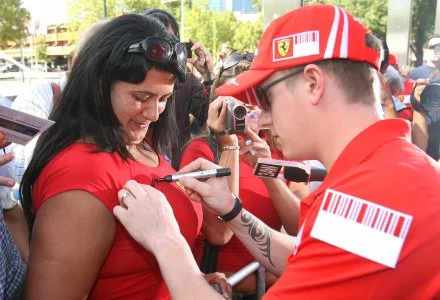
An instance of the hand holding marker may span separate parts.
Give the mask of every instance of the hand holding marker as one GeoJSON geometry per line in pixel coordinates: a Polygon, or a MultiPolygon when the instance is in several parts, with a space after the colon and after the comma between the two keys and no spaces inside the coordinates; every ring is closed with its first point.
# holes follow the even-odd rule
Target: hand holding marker
{"type": "Polygon", "coordinates": [[[179,180],[183,177],[189,177],[197,179],[205,179],[215,177],[220,177],[227,176],[231,175],[231,169],[229,168],[218,168],[216,169],[204,170],[192,172],[182,173],[178,173],[170,175],[168,175],[164,177],[156,179],[157,182],[175,182],[179,180]]]}

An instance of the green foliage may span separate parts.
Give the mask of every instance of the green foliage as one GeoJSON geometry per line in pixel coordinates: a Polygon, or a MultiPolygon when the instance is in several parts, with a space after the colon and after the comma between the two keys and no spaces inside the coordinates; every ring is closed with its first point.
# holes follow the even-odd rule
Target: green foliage
{"type": "Polygon", "coordinates": [[[345,9],[358,19],[368,28],[373,32],[383,37],[387,36],[386,35],[388,7],[388,1],[380,0],[314,0],[310,2],[314,4],[318,3],[333,4],[337,5],[345,9]]]}
{"type": "MultiPolygon", "coordinates": [[[[67,2],[68,12],[68,22],[70,30],[77,35],[73,38],[78,38],[81,32],[97,21],[104,18],[104,1],[100,0],[70,0],[67,2]]],[[[164,7],[160,0],[105,0],[106,6],[107,17],[110,18],[126,13],[140,13],[149,8],[156,7],[164,7]]]]}
{"type": "MultiPolygon", "coordinates": [[[[412,20],[411,29],[410,48],[416,57],[416,61],[415,66],[420,65],[423,61],[423,46],[433,34],[435,25],[436,0],[412,0],[412,20]]],[[[379,0],[312,0],[311,4],[320,3],[335,4],[344,8],[362,21],[372,31],[386,38],[387,16],[387,1],[379,0]]]]}
{"type": "Polygon", "coordinates": [[[416,66],[422,64],[423,60],[423,46],[429,39],[433,35],[434,31],[435,24],[436,0],[413,0],[412,30],[411,35],[411,49],[416,57],[416,66]]]}
{"type": "Polygon", "coordinates": [[[27,29],[26,27],[29,20],[29,12],[25,8],[21,7],[21,0],[0,0],[0,47],[5,47],[8,41],[13,42],[20,43],[21,39],[27,36],[27,29]]]}
{"type": "Polygon", "coordinates": [[[247,22],[243,22],[239,24],[235,32],[231,45],[231,49],[241,51],[255,52],[259,41],[263,32],[263,17],[264,16],[260,15],[256,23],[247,22]]]}
{"type": "Polygon", "coordinates": [[[39,61],[47,61],[48,58],[47,53],[47,46],[46,46],[44,37],[37,37],[36,45],[35,50],[35,56],[38,62],[39,61]]]}
{"type": "MultiPolygon", "coordinates": [[[[202,43],[215,57],[220,50],[220,46],[224,43],[229,44],[230,49],[238,51],[255,51],[263,30],[263,22],[261,14],[256,23],[238,21],[232,12],[220,12],[208,10],[208,0],[193,0],[184,2],[184,28],[180,28],[181,35],[186,42],[191,38],[202,43]]],[[[68,14],[69,26],[72,31],[77,32],[77,36],[89,26],[98,20],[103,18],[103,1],[97,0],[92,1],[88,0],[69,0],[68,5],[68,14]]],[[[140,13],[149,8],[161,8],[166,10],[176,17],[180,24],[181,18],[181,2],[177,0],[165,3],[160,0],[106,0],[107,16],[112,17],[125,13],[140,13]]],[[[261,7],[262,0],[253,0],[254,4],[261,7]]]]}
{"type": "Polygon", "coordinates": [[[253,6],[256,11],[260,11],[261,13],[262,8],[262,4],[263,0],[252,0],[253,6]]]}

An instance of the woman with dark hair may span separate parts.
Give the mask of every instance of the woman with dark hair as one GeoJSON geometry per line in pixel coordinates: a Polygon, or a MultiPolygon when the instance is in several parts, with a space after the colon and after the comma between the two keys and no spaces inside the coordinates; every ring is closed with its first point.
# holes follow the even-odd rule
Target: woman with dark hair
{"type": "Polygon", "coordinates": [[[183,45],[161,24],[154,18],[137,15],[123,15],[104,25],[89,41],[80,52],[59,101],[49,118],[57,123],[40,137],[31,162],[24,176],[21,188],[23,204],[32,228],[31,250],[23,296],[28,299],[169,299],[169,294],[154,256],[133,240],[112,214],[112,210],[119,202],[117,193],[129,179],[133,179],[161,190],[167,197],[179,222],[181,232],[188,243],[192,245],[201,227],[202,213],[200,205],[191,201],[176,183],[155,183],[155,179],[173,173],[173,169],[160,154],[159,150],[168,151],[176,140],[177,129],[175,123],[173,94],[175,85],[184,80],[186,63],[186,52],[183,45]]]}

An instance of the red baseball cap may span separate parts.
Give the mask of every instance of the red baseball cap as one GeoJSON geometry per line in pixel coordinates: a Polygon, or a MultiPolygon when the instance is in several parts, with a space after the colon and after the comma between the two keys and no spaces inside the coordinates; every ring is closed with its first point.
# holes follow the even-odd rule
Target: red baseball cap
{"type": "Polygon", "coordinates": [[[344,59],[370,63],[374,68],[379,69],[381,60],[381,52],[366,46],[365,38],[370,31],[355,18],[342,8],[332,5],[311,5],[296,9],[285,14],[273,21],[263,34],[256,51],[253,62],[249,70],[241,74],[215,90],[217,94],[223,96],[233,96],[246,103],[254,105],[258,104],[254,88],[263,81],[277,71],[328,59],[344,59]]]}
{"type": "Polygon", "coordinates": [[[389,56],[389,64],[392,65],[398,65],[398,61],[396,56],[395,55],[390,53],[389,56]]]}

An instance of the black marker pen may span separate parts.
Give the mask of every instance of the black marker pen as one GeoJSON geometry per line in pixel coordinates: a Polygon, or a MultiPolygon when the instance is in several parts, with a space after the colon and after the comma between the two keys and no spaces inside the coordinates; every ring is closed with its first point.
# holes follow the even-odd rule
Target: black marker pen
{"type": "Polygon", "coordinates": [[[215,177],[229,176],[231,173],[231,169],[229,168],[217,168],[219,169],[214,169],[198,171],[193,172],[181,173],[177,173],[172,175],[168,175],[162,178],[159,178],[155,180],[158,182],[175,182],[179,180],[180,178],[185,177],[190,177],[198,179],[205,179],[215,177]]]}

